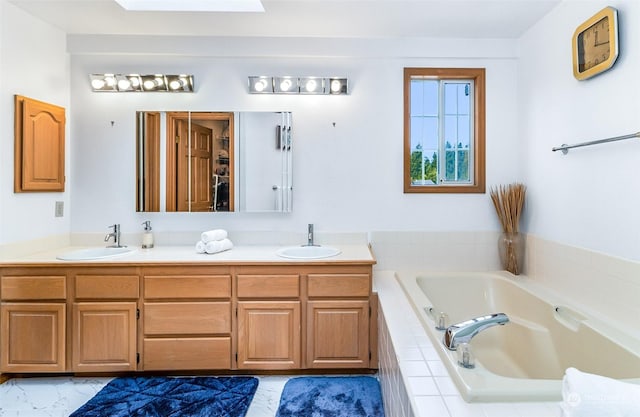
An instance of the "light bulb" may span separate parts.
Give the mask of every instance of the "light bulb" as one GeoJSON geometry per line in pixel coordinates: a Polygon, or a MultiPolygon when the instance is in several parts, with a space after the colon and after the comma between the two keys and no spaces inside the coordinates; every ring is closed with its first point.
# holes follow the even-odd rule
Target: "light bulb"
{"type": "Polygon", "coordinates": [[[342,86],[340,80],[335,79],[331,81],[331,83],[330,88],[333,93],[337,93],[341,90],[342,86]]]}
{"type": "Polygon", "coordinates": [[[159,86],[163,85],[164,82],[162,76],[156,76],[155,80],[154,80],[156,85],[159,86]]]}
{"type": "Polygon", "coordinates": [[[284,79],[280,84],[280,89],[283,91],[289,91],[292,85],[292,83],[290,79],[284,79]]]}
{"type": "Polygon", "coordinates": [[[117,84],[119,90],[127,90],[131,87],[131,83],[129,79],[120,79],[117,84]]]}
{"type": "Polygon", "coordinates": [[[139,81],[138,77],[133,76],[129,78],[129,80],[131,84],[134,88],[139,86],[139,81]]]}
{"type": "Polygon", "coordinates": [[[116,80],[114,76],[112,75],[105,75],[105,76],[104,80],[107,86],[112,87],[116,85],[116,80]]]}
{"type": "Polygon", "coordinates": [[[310,79],[312,80],[308,80],[305,86],[307,92],[312,92],[316,90],[317,84],[316,80],[310,79]]]}
{"type": "Polygon", "coordinates": [[[151,90],[155,88],[156,84],[154,81],[155,80],[145,80],[143,83],[143,87],[147,90],[151,90]]]}
{"type": "Polygon", "coordinates": [[[170,89],[175,90],[179,89],[182,87],[182,83],[178,80],[172,80],[169,84],[170,89]]]}
{"type": "Polygon", "coordinates": [[[264,79],[259,79],[254,85],[254,87],[255,91],[260,92],[264,91],[266,89],[267,85],[266,80],[264,79]]]}
{"type": "Polygon", "coordinates": [[[105,85],[105,81],[102,79],[93,79],[91,82],[92,87],[97,90],[98,90],[102,89],[105,85]]]}

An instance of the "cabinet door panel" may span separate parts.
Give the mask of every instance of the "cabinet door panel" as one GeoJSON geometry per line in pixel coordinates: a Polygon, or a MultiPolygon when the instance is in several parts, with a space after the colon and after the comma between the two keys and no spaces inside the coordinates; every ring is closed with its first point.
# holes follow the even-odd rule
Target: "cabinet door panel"
{"type": "Polygon", "coordinates": [[[312,368],[357,368],[368,367],[369,363],[369,301],[309,301],[307,317],[307,365],[312,368]]]}
{"type": "Polygon", "coordinates": [[[4,372],[65,372],[65,304],[59,303],[3,303],[0,312],[1,318],[1,357],[0,370],[4,372]]]}
{"type": "Polygon", "coordinates": [[[264,302],[238,302],[238,369],[296,369],[300,368],[301,341],[300,336],[300,302],[296,301],[264,302]]]}
{"type": "Polygon", "coordinates": [[[73,370],[77,372],[88,371],[124,371],[136,369],[136,302],[114,302],[112,303],[76,303],[73,307],[73,370]]]}
{"type": "Polygon", "coordinates": [[[15,125],[14,192],[37,191],[64,191],[65,175],[65,108],[16,95],[15,100],[15,125]]]}

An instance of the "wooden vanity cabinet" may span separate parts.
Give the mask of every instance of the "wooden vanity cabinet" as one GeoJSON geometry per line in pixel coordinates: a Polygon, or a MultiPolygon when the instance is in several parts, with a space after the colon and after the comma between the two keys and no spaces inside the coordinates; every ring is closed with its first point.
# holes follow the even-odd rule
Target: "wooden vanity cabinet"
{"type": "Polygon", "coordinates": [[[347,274],[333,273],[329,274],[308,274],[307,339],[306,360],[308,368],[369,368],[370,362],[370,323],[371,311],[370,307],[371,279],[370,274],[359,273],[347,274]]]}
{"type": "Polygon", "coordinates": [[[284,263],[196,264],[159,264],[33,265],[0,267],[0,373],[106,373],[140,371],[170,371],[243,370],[291,371],[309,369],[367,369],[377,367],[376,298],[371,287],[372,266],[368,263],[288,262],[284,263]]]}
{"type": "Polygon", "coordinates": [[[231,369],[231,332],[232,328],[231,307],[231,277],[228,267],[149,267],[144,270],[143,339],[143,370],[202,370],[231,369]]]}
{"type": "Polygon", "coordinates": [[[253,369],[280,370],[301,368],[301,323],[300,276],[292,273],[274,274],[250,274],[238,273],[237,278],[237,318],[238,322],[237,363],[238,369],[253,369]]]}
{"type": "Polygon", "coordinates": [[[58,271],[38,271],[32,275],[25,275],[23,271],[4,270],[0,280],[0,294],[2,302],[0,313],[0,371],[9,373],[14,372],[64,372],[66,368],[65,356],[66,346],[66,304],[66,275],[60,275],[58,271]]]}
{"type": "Polygon", "coordinates": [[[72,371],[77,372],[103,372],[132,371],[137,369],[137,302],[139,298],[139,276],[135,271],[99,269],[75,271],[71,273],[74,285],[74,300],[72,306],[72,371]]]}

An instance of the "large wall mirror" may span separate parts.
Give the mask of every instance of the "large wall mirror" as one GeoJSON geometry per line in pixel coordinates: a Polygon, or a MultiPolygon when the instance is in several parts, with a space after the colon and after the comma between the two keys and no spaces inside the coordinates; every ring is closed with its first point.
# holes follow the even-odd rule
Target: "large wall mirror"
{"type": "Polygon", "coordinates": [[[196,112],[174,111],[138,111],[136,115],[137,160],[136,165],[136,210],[140,212],[231,212],[235,211],[254,212],[291,212],[292,205],[292,117],[290,112],[196,112]]]}

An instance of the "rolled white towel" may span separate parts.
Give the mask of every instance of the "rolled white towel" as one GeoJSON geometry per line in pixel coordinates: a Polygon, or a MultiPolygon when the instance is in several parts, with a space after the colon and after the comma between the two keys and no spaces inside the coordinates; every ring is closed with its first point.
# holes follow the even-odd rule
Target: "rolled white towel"
{"type": "Polygon", "coordinates": [[[208,254],[212,254],[217,253],[231,249],[233,246],[232,242],[228,238],[222,240],[206,242],[205,247],[205,252],[208,254]]]}
{"type": "Polygon", "coordinates": [[[202,241],[198,241],[195,246],[196,253],[201,254],[205,253],[206,251],[206,244],[201,240],[202,241]]]}
{"type": "Polygon", "coordinates": [[[562,393],[563,401],[560,405],[563,417],[631,417],[640,416],[640,385],[633,384],[602,376],[582,372],[574,368],[567,368],[562,384],[562,393]]]}
{"type": "Polygon", "coordinates": [[[220,241],[225,239],[229,236],[228,235],[227,231],[223,229],[214,229],[202,233],[201,236],[201,240],[205,243],[212,241],[220,241]]]}

